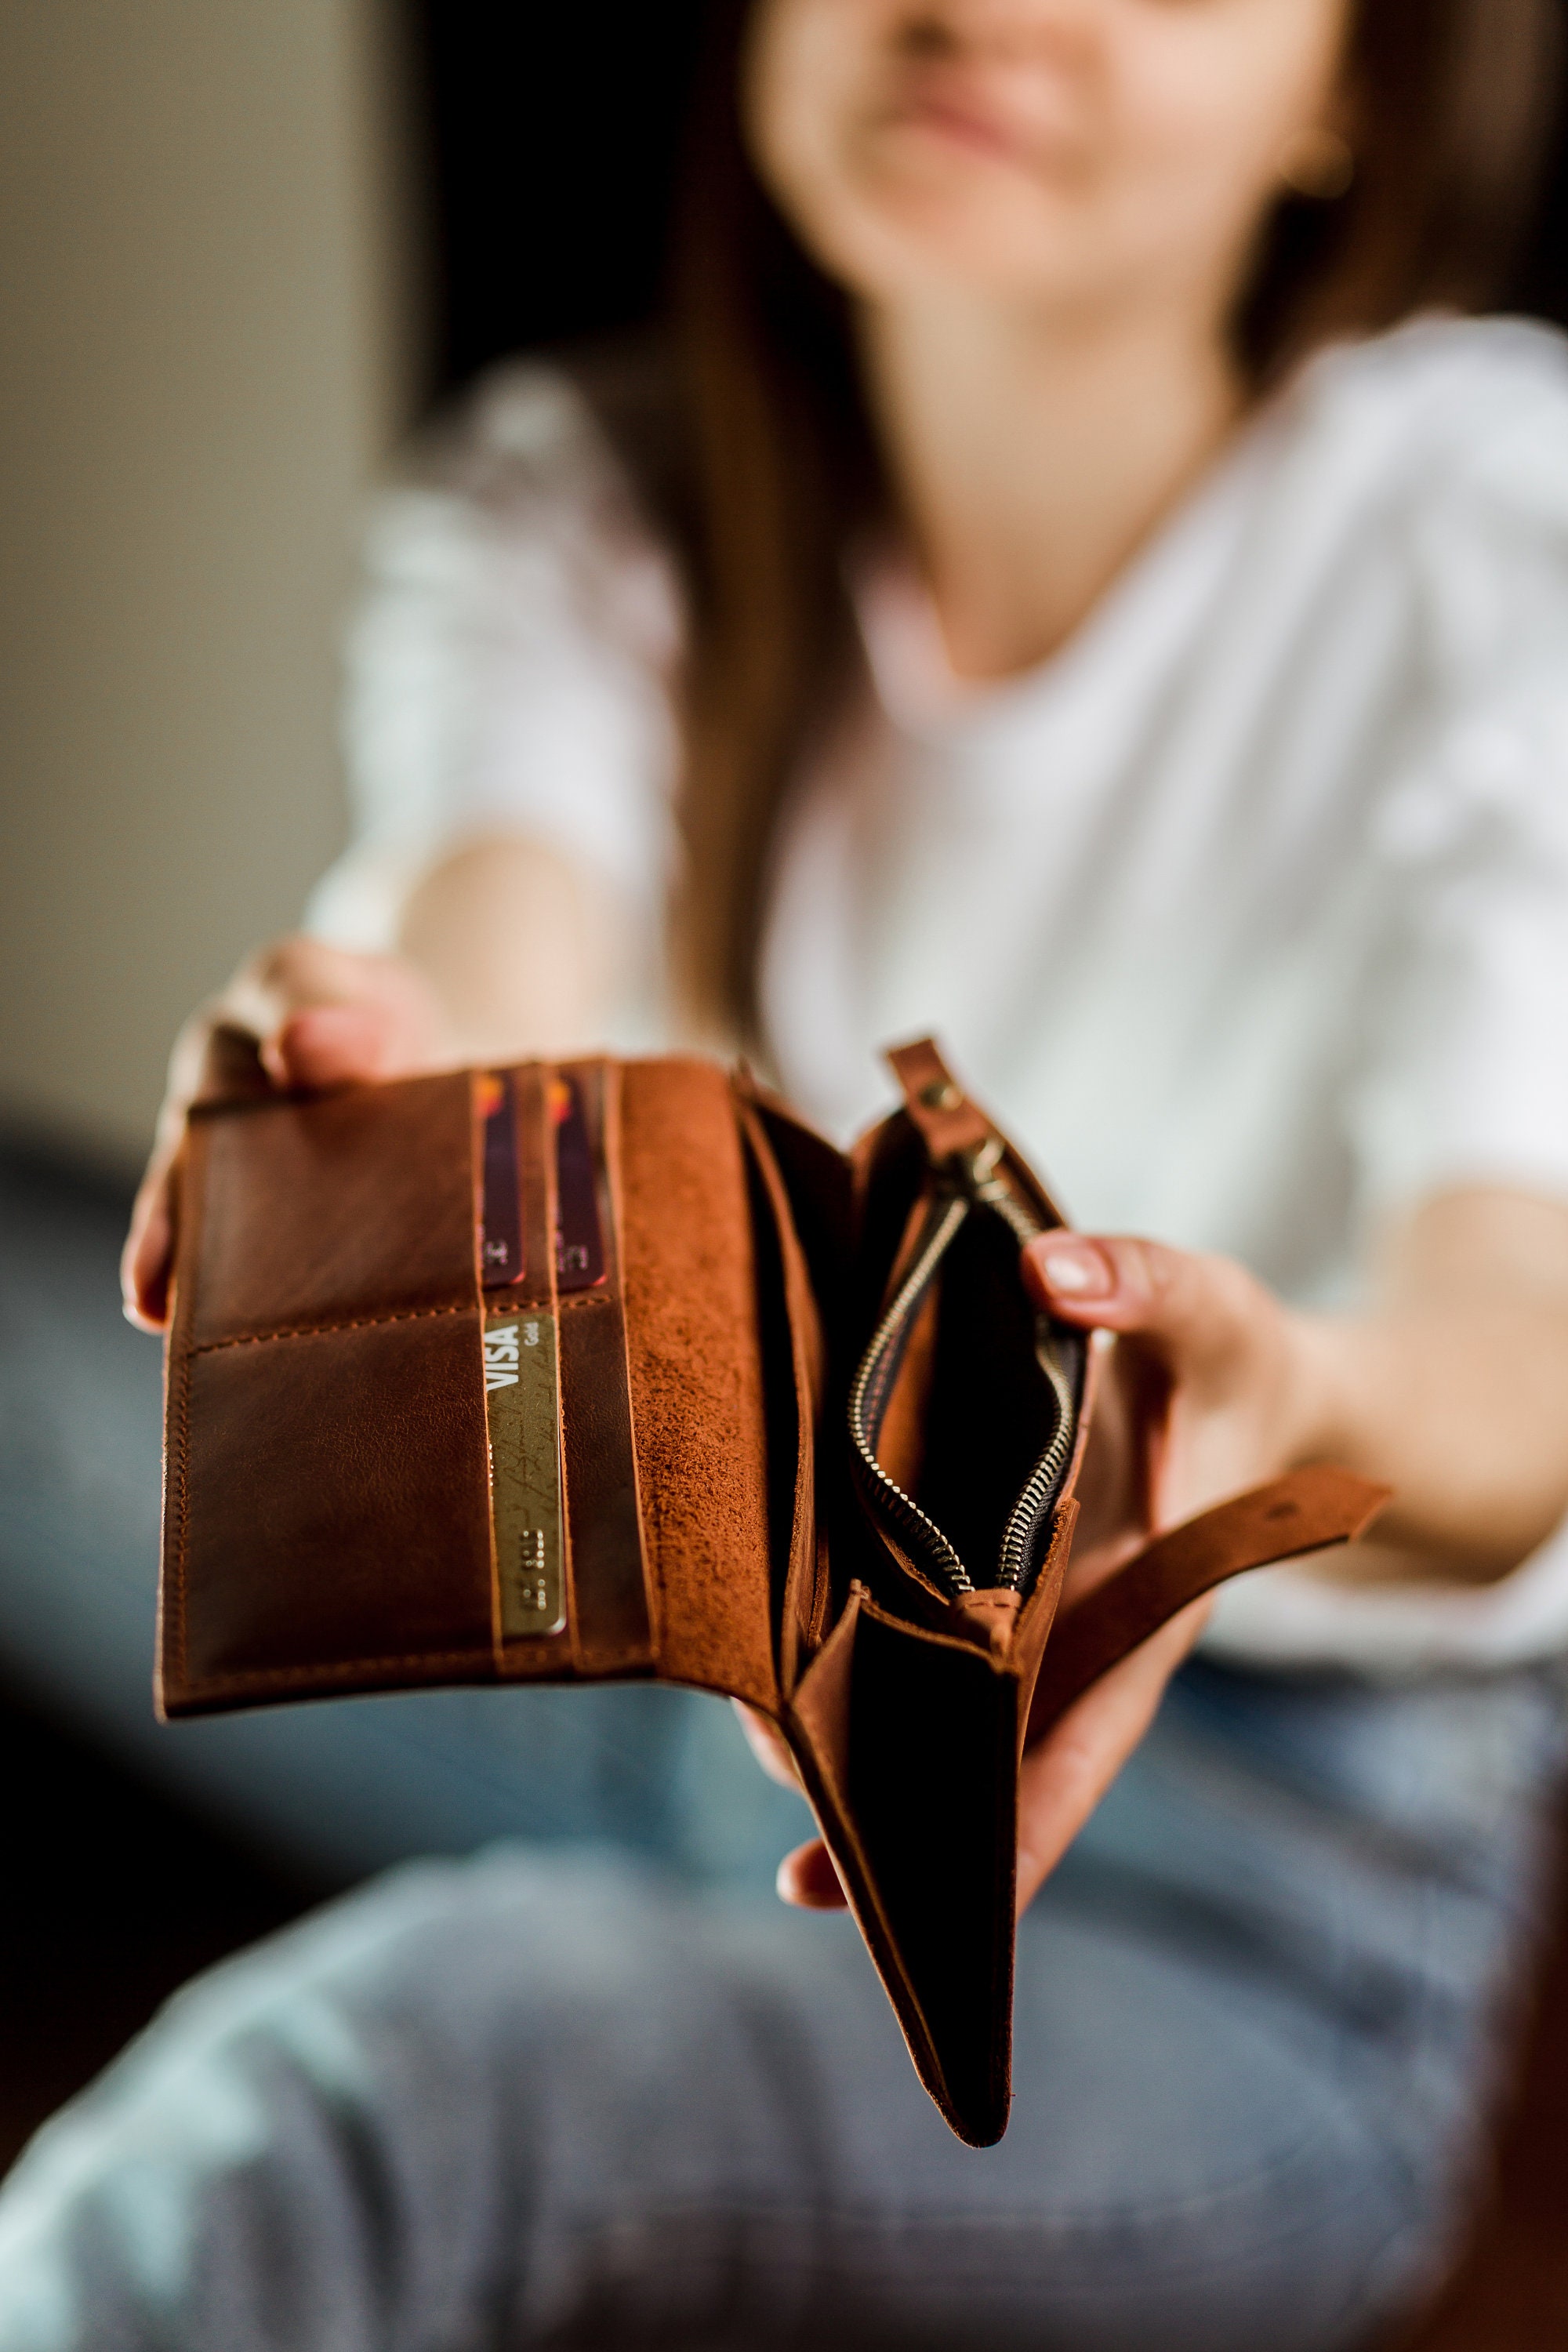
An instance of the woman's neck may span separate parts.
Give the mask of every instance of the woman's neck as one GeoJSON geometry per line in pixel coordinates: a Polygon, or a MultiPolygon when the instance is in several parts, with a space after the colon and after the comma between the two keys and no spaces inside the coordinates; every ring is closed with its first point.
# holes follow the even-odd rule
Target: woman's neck
{"type": "Polygon", "coordinates": [[[862,353],[890,473],[939,614],[949,656],[958,675],[982,679],[1008,676],[1045,659],[1073,633],[1145,540],[1211,461],[1237,422],[1246,395],[1216,335],[1195,332],[1189,315],[1056,325],[965,299],[932,298],[867,310],[862,321],[862,353]]]}

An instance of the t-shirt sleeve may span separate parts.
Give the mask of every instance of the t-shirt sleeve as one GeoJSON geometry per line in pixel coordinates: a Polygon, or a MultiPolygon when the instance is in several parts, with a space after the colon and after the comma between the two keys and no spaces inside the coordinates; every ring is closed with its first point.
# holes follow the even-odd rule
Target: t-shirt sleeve
{"type": "Polygon", "coordinates": [[[1431,719],[1401,762],[1373,824],[1366,881],[1383,899],[1380,955],[1365,994],[1362,1055],[1348,1109],[1365,1207],[1373,1216],[1454,1183],[1499,1181],[1568,1199],[1568,370],[1558,361],[1529,401],[1470,456],[1441,495],[1425,501],[1409,540],[1415,577],[1417,658],[1429,667],[1431,719]]]}
{"type": "Polygon", "coordinates": [[[379,497],[367,529],[365,589],[349,634],[343,730],[353,826],[351,846],[318,887],[306,913],[307,928],[348,948],[390,948],[407,892],[442,856],[477,838],[504,834],[544,842],[605,880],[629,921],[656,924],[671,867],[677,739],[670,688],[680,630],[673,568],[637,512],[627,485],[576,392],[558,371],[529,365],[495,378],[416,472],[379,497]]]}

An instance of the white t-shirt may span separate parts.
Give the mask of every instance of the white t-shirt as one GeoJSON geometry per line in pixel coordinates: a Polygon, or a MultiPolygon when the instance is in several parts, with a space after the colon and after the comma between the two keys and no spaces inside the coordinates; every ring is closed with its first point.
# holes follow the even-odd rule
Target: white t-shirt
{"type": "MultiPolygon", "coordinates": [[[[1568,344],[1522,322],[1432,319],[1320,355],[1252,423],[1059,654],[1005,685],[964,686],[948,669],[934,618],[913,580],[887,566],[857,583],[872,691],[784,813],[759,967],[764,1020],[781,1082],[801,1108],[843,1136],[887,1105],[880,1045],[927,1029],[1048,1174],[1077,1223],[1231,1254],[1300,1305],[1349,1305],[1374,1221],[1442,1186],[1489,1180],[1568,1200],[1568,344]]],[[[388,945],[407,883],[443,849],[502,828],[546,839],[606,877],[625,908],[623,1003],[611,1044],[647,1050],[668,1035],[659,951],[679,752],[669,686],[683,625],[674,572],[565,378],[526,365],[494,377],[435,472],[384,499],[371,532],[372,591],[353,639],[348,736],[359,835],[312,902],[312,927],[347,945],[388,945]]],[[[1487,1591],[1334,1588],[1284,1567],[1239,1580],[1220,1596],[1209,1646],[1248,1658],[1408,1671],[1457,1661],[1500,1663],[1568,1647],[1568,1534],[1487,1591]]]]}

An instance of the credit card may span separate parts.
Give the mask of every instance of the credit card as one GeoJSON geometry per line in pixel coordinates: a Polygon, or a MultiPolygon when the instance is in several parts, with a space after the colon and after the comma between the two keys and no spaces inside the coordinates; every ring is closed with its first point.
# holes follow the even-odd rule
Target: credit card
{"type": "Polygon", "coordinates": [[[598,1286],[606,1276],[594,1152],[581,1087],[575,1076],[563,1074],[551,1082],[550,1108],[555,1139],[557,1203],[556,1243],[557,1288],[572,1295],[598,1286]]]}
{"type": "Polygon", "coordinates": [[[519,1282],[525,1272],[517,1144],[515,1089],[511,1072],[480,1074],[475,1081],[476,1111],[480,1128],[479,1263],[481,1286],[488,1291],[519,1282]]]}
{"type": "Polygon", "coordinates": [[[530,1307],[500,1308],[492,1304],[486,1310],[483,1337],[493,1534],[502,1640],[559,1633],[565,1624],[561,1472],[558,1448],[559,1386],[556,1321],[550,1312],[530,1307]]]}

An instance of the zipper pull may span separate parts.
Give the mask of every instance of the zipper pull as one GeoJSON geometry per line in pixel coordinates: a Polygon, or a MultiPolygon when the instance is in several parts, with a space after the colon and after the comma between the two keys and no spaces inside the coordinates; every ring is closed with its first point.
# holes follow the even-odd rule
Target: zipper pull
{"type": "Polygon", "coordinates": [[[1021,1248],[1039,1236],[1045,1229],[999,1172],[1005,1149],[1000,1138],[993,1134],[973,1150],[953,1155],[959,1184],[973,1202],[993,1209],[1010,1228],[1021,1248]]]}

